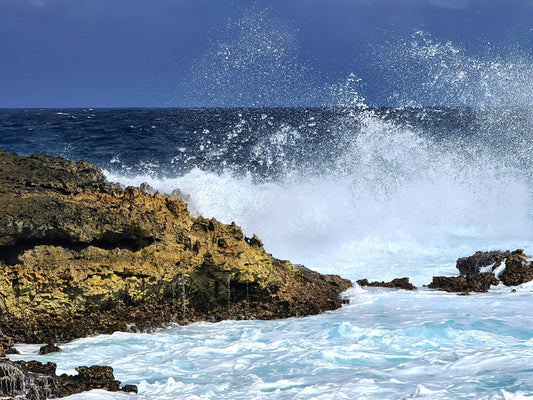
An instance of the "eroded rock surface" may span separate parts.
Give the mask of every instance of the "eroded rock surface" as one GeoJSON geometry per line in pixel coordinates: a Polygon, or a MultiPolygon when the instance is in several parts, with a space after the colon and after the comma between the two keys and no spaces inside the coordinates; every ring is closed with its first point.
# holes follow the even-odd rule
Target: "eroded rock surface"
{"type": "Polygon", "coordinates": [[[457,277],[452,277],[436,276],[428,286],[429,288],[441,290],[449,292],[487,292],[490,288],[490,286],[499,284],[499,281],[493,273],[481,273],[475,274],[461,275],[457,277]]]}
{"type": "Polygon", "coordinates": [[[6,335],[23,342],[52,342],[119,330],[141,330],[173,321],[219,320],[229,318],[257,318],[266,319],[307,315],[337,308],[343,303],[338,294],[351,286],[351,282],[336,276],[324,276],[305,269],[296,269],[287,261],[278,260],[267,254],[258,238],[247,239],[236,224],[226,225],[213,219],[193,218],[180,198],[145,193],[139,189],[131,187],[124,189],[107,182],[100,169],[86,162],[73,162],[40,154],[28,157],[0,152],[0,330],[6,335]]]}
{"type": "Polygon", "coordinates": [[[434,277],[432,283],[427,287],[452,292],[484,292],[488,291],[491,285],[497,285],[501,282],[507,286],[513,286],[528,282],[533,280],[533,263],[529,261],[523,250],[518,249],[514,251],[505,251],[477,252],[472,256],[460,258],[457,261],[456,266],[461,275],[457,277],[434,277]]]}
{"type": "Polygon", "coordinates": [[[504,285],[509,286],[519,285],[533,280],[533,264],[527,257],[522,249],[518,249],[514,251],[508,251],[476,252],[473,256],[458,259],[456,265],[462,276],[469,273],[477,274],[481,271],[490,272],[494,272],[500,270],[498,277],[504,285]]]}
{"type": "Polygon", "coordinates": [[[358,280],[357,283],[361,286],[377,287],[394,288],[408,290],[417,290],[416,286],[410,283],[408,276],[403,278],[396,278],[389,282],[370,282],[366,279],[358,280]]]}
{"type": "Polygon", "coordinates": [[[31,400],[55,398],[63,397],[93,389],[102,389],[110,391],[117,391],[138,392],[135,385],[127,385],[121,388],[120,381],[115,380],[112,368],[104,366],[76,367],[77,375],[56,375],[56,364],[49,362],[45,364],[35,361],[19,361],[13,362],[6,359],[0,359],[0,397],[8,399],[22,399],[31,400]]]}

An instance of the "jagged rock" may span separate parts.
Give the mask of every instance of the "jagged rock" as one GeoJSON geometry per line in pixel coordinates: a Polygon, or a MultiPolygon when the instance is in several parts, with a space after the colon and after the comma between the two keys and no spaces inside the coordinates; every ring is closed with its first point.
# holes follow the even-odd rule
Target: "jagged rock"
{"type": "Polygon", "coordinates": [[[12,346],[14,346],[14,342],[12,338],[5,336],[1,331],[0,333],[0,357],[4,357],[7,354],[18,354],[18,351],[12,346]]]}
{"type": "Polygon", "coordinates": [[[253,238],[245,238],[246,241],[250,246],[254,247],[263,248],[263,243],[255,234],[251,237],[253,238]]]}
{"type": "Polygon", "coordinates": [[[533,262],[528,262],[526,258],[523,253],[516,254],[514,251],[506,260],[506,264],[505,268],[502,272],[499,277],[503,284],[507,286],[513,286],[522,284],[533,280],[533,262]]]}
{"type": "Polygon", "coordinates": [[[43,346],[39,349],[39,354],[42,355],[51,353],[56,352],[60,352],[61,350],[56,344],[52,343],[48,343],[47,345],[43,346]]]}
{"type": "Polygon", "coordinates": [[[17,341],[37,343],[66,340],[93,334],[125,330],[132,324],[141,331],[173,321],[180,322],[234,318],[276,318],[307,315],[337,308],[343,303],[338,294],[351,286],[351,282],[335,276],[326,276],[293,267],[288,261],[278,260],[267,254],[258,238],[246,241],[240,228],[234,224],[225,225],[213,219],[193,218],[182,199],[159,195],[149,195],[134,187],[123,188],[107,182],[99,168],[85,162],[73,162],[40,154],[28,157],[0,152],[0,314],[0,330],[17,341]]]}
{"type": "Polygon", "coordinates": [[[191,216],[196,217],[200,216],[200,214],[197,209],[193,206],[191,196],[188,194],[183,193],[180,189],[175,189],[171,192],[170,197],[173,198],[178,198],[182,200],[186,203],[187,207],[188,210],[191,215],[191,216]]]}
{"type": "Polygon", "coordinates": [[[477,252],[470,257],[458,258],[456,266],[462,275],[473,274],[478,274],[483,270],[491,270],[486,272],[496,271],[498,267],[505,263],[503,271],[501,271],[498,277],[504,285],[509,286],[518,285],[533,280],[533,263],[528,260],[522,249],[518,249],[514,251],[505,251],[477,252]]]}
{"type": "Polygon", "coordinates": [[[379,287],[392,288],[397,288],[407,290],[416,290],[417,288],[409,282],[408,276],[403,278],[396,278],[389,282],[370,282],[366,279],[358,280],[357,283],[361,286],[379,287]]]}
{"type": "Polygon", "coordinates": [[[498,251],[485,252],[477,251],[473,256],[459,258],[456,263],[456,267],[459,271],[461,275],[476,274],[480,273],[482,268],[485,268],[492,265],[497,268],[506,257],[504,252],[498,251]]]}
{"type": "Polygon", "coordinates": [[[0,397],[12,399],[21,398],[29,400],[63,397],[93,389],[102,389],[110,391],[116,391],[137,392],[137,387],[133,385],[127,385],[121,388],[120,381],[115,380],[112,368],[99,366],[81,367],[75,369],[79,374],[72,376],[64,374],[56,376],[56,364],[49,362],[45,364],[35,361],[18,361],[14,362],[4,359],[0,359],[0,397]]]}
{"type": "Polygon", "coordinates": [[[139,189],[145,193],[152,195],[155,195],[160,193],[157,191],[146,182],[144,182],[139,185],[139,189]]]}
{"type": "Polygon", "coordinates": [[[461,292],[465,293],[470,292],[487,292],[490,288],[491,285],[498,285],[499,281],[493,273],[486,272],[484,273],[463,275],[456,277],[447,277],[441,276],[433,277],[433,281],[428,286],[428,288],[441,290],[449,292],[461,292]]]}

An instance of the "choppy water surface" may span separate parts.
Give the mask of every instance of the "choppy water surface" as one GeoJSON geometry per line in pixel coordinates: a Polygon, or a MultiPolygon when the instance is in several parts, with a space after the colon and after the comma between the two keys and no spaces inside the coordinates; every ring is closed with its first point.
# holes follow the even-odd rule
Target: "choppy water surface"
{"type": "MultiPolygon", "coordinates": [[[[236,109],[0,110],[0,149],[27,154],[43,152],[75,160],[86,159],[102,167],[109,180],[132,186],[147,182],[163,194],[178,188],[191,196],[190,206],[205,216],[239,224],[249,237],[255,232],[274,256],[354,280],[364,278],[380,280],[409,276],[416,285],[429,284],[433,275],[456,275],[455,260],[479,250],[522,248],[533,255],[533,160],[531,150],[533,139],[532,64],[524,60],[473,60],[448,44],[435,43],[423,37],[397,50],[395,69],[405,57],[417,61],[425,97],[413,96],[410,85],[403,88],[400,108],[370,108],[351,86],[359,81],[353,77],[337,87],[339,96],[349,100],[335,108],[236,109]],[[418,100],[433,100],[449,89],[449,107],[424,107],[418,100]]],[[[57,362],[60,371],[72,372],[79,364],[111,364],[121,382],[139,385],[139,399],[405,399],[525,399],[533,397],[533,315],[531,285],[523,285],[513,294],[510,288],[494,287],[489,293],[464,296],[435,292],[422,288],[414,292],[354,288],[348,293],[351,303],[339,310],[314,317],[276,321],[233,321],[175,326],[150,334],[121,333],[78,340],[64,345],[62,353],[43,356],[24,354],[20,358],[57,362]]],[[[96,391],[71,397],[75,399],[129,398],[133,395],[96,391]]]]}
{"type": "MultiPolygon", "coordinates": [[[[337,311],[314,317],[273,321],[230,321],[213,324],[207,323],[171,327],[152,334],[135,334],[121,333],[78,340],[62,346],[63,352],[46,356],[26,355],[21,357],[57,362],[61,372],[75,373],[74,368],[80,364],[105,364],[114,367],[117,379],[138,385],[140,399],[329,399],[333,398],[400,399],[404,398],[449,399],[492,399],[527,398],[533,391],[531,360],[533,356],[532,312],[530,307],[531,287],[524,286],[512,295],[509,288],[497,288],[494,293],[465,296],[426,291],[400,292],[382,289],[367,290],[352,289],[349,294],[352,303],[337,311]]],[[[95,392],[71,397],[78,399],[106,398],[102,392],[95,392]]],[[[108,398],[131,398],[126,394],[109,394],[108,398]]]]}

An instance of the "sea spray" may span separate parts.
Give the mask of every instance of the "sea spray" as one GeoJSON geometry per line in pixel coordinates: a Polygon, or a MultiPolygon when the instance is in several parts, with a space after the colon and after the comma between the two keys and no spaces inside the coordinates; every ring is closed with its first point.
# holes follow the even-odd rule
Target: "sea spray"
{"type": "MultiPolygon", "coordinates": [[[[125,185],[147,182],[164,194],[180,188],[202,215],[241,225],[247,237],[256,232],[269,252],[316,269],[356,279],[364,277],[379,280],[408,275],[416,285],[429,283],[432,275],[456,275],[455,260],[479,250],[526,248],[526,254],[533,254],[531,190],[533,113],[531,107],[531,61],[522,56],[473,58],[456,46],[415,32],[414,37],[393,45],[396,52],[385,51],[375,63],[389,74],[391,108],[371,108],[363,98],[364,83],[354,75],[334,86],[334,109],[126,110],[95,110],[92,124],[99,124],[100,135],[89,132],[64,115],[54,115],[62,132],[38,149],[53,153],[65,148],[71,158],[89,158],[105,169],[109,179],[125,185]],[[423,82],[416,85],[413,73],[423,82]]],[[[357,398],[386,399],[420,398],[443,399],[528,399],[533,391],[530,361],[533,356],[530,305],[532,285],[528,283],[515,288],[492,287],[489,293],[466,296],[436,292],[424,288],[411,292],[355,287],[349,291],[350,304],[337,311],[315,317],[272,321],[232,321],[174,326],[153,334],[120,333],[83,339],[63,345],[61,354],[19,356],[57,362],[62,372],[70,372],[83,358],[87,363],[113,365],[118,380],[138,385],[142,399],[252,398],[259,399],[357,398]]],[[[30,126],[41,130],[37,142],[50,129],[26,114],[21,135],[31,144],[30,126]]],[[[6,147],[9,151],[34,152],[35,147],[6,147]]],[[[103,393],[88,393],[85,398],[102,398],[103,393]]],[[[7,132],[0,140],[10,141],[7,132]]]]}
{"type": "MultiPolygon", "coordinates": [[[[190,196],[192,206],[205,216],[213,216],[225,223],[237,222],[248,236],[258,233],[270,253],[323,271],[342,273],[354,279],[363,278],[388,279],[396,277],[394,266],[404,267],[403,274],[411,276],[417,284],[428,283],[434,274],[453,274],[453,263],[457,257],[482,249],[528,247],[531,222],[531,188],[528,183],[529,159],[523,158],[517,163],[514,152],[496,151],[504,146],[501,142],[481,141],[475,144],[469,135],[472,117],[481,115],[448,109],[421,111],[417,114],[410,110],[351,109],[320,125],[322,136],[317,138],[307,127],[286,129],[286,122],[270,129],[270,136],[255,137],[252,131],[248,133],[250,153],[238,171],[230,169],[215,173],[196,168],[178,177],[120,176],[108,172],[109,179],[137,185],[146,180],[160,192],[169,193],[177,187],[190,196]],[[300,149],[309,146],[309,141],[325,142],[329,154],[317,153],[306,158],[300,149]],[[428,127],[425,118],[445,120],[439,125],[428,127]],[[463,135],[446,135],[447,124],[463,135]]],[[[245,151],[228,144],[224,156],[228,160],[245,151]]],[[[315,110],[306,120],[320,121],[320,112],[315,110]]]]}

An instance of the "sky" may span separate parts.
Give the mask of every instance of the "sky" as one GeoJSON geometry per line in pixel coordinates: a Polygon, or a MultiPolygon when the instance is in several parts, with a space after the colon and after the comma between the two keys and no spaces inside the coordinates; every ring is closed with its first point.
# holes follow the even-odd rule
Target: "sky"
{"type": "Polygon", "coordinates": [[[0,0],[0,107],[184,107],[325,105],[364,102],[370,105],[390,105],[396,102],[429,105],[454,101],[464,105],[479,95],[481,71],[499,70],[508,82],[517,80],[510,72],[519,70],[521,80],[528,79],[533,51],[533,0],[279,0],[261,1],[191,0],[0,0]],[[459,92],[457,86],[476,86],[470,93],[459,92]]]}

